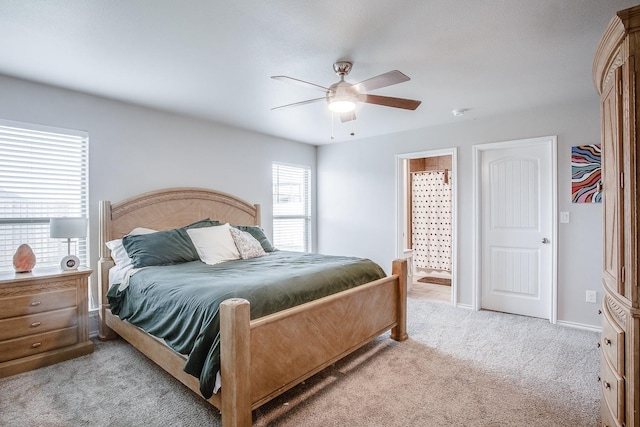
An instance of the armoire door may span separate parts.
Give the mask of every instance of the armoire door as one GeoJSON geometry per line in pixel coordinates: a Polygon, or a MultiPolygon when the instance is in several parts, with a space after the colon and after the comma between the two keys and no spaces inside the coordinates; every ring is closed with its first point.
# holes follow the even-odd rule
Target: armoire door
{"type": "Polygon", "coordinates": [[[623,208],[623,198],[621,180],[622,164],[622,147],[621,98],[618,94],[621,86],[621,70],[619,66],[615,73],[615,81],[610,85],[607,93],[603,94],[601,107],[602,119],[602,145],[603,219],[603,280],[610,289],[624,296],[624,283],[621,278],[624,261],[623,208]]]}

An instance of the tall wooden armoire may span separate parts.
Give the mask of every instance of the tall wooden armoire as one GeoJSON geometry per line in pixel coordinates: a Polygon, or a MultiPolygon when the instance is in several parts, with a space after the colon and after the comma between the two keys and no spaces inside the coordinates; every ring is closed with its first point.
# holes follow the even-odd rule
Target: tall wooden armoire
{"type": "Polygon", "coordinates": [[[596,88],[601,97],[601,121],[603,216],[603,284],[605,292],[602,309],[602,334],[598,344],[601,350],[601,366],[599,379],[602,391],[602,402],[601,413],[603,426],[640,426],[640,299],[638,283],[639,257],[639,241],[638,237],[640,212],[638,183],[640,176],[637,156],[640,151],[640,144],[637,133],[640,128],[640,101],[638,97],[640,65],[640,5],[617,13],[610,22],[597,49],[593,66],[593,77],[596,88]]]}

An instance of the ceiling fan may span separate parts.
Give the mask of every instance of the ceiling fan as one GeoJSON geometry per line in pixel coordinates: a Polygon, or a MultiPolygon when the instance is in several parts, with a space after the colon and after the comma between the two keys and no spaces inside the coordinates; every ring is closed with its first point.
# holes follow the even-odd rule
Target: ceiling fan
{"type": "Polygon", "coordinates": [[[408,81],[409,77],[397,70],[390,71],[355,84],[348,83],[344,79],[352,69],[352,63],[347,61],[339,61],[333,64],[334,72],[340,77],[340,81],[327,87],[286,76],[272,76],[273,79],[290,82],[325,92],[325,96],[271,108],[274,110],[303,105],[320,101],[326,100],[329,109],[334,112],[339,113],[342,122],[350,121],[355,119],[354,110],[358,101],[373,104],[390,107],[414,110],[420,105],[421,101],[369,94],[368,92],[377,89],[408,81]]]}

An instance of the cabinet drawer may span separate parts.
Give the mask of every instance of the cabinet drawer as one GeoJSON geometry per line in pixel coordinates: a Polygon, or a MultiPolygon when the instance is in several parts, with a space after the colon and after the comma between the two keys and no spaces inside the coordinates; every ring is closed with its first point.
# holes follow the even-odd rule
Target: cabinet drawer
{"type": "Polygon", "coordinates": [[[624,390],[624,380],[610,365],[606,357],[601,357],[601,365],[600,378],[602,393],[602,395],[608,406],[613,417],[622,423],[624,416],[624,403],[625,399],[624,390]]]}
{"type": "Polygon", "coordinates": [[[603,398],[601,401],[601,427],[621,427],[622,425],[613,415],[605,400],[603,398]]]}
{"type": "Polygon", "coordinates": [[[77,297],[75,285],[74,288],[48,292],[42,292],[15,296],[4,298],[0,300],[0,319],[21,316],[48,311],[76,306],[77,297]]]}
{"type": "Polygon", "coordinates": [[[610,362],[614,370],[621,375],[624,373],[624,332],[610,317],[606,308],[605,307],[602,325],[602,330],[600,338],[600,346],[610,362]]]}
{"type": "Polygon", "coordinates": [[[76,306],[59,310],[5,319],[0,319],[0,341],[30,335],[76,326],[78,323],[78,314],[76,306]]]}
{"type": "Polygon", "coordinates": [[[6,361],[37,354],[50,350],[76,344],[78,341],[78,327],[69,328],[33,335],[26,337],[0,341],[0,362],[6,361]]]}

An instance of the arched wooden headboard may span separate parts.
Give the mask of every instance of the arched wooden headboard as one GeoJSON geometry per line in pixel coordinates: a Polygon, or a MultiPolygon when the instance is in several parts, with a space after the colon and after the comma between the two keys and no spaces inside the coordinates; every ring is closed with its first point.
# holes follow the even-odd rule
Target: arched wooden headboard
{"type": "MultiPolygon", "coordinates": [[[[166,230],[181,227],[206,218],[236,225],[260,225],[260,205],[252,204],[229,194],[204,188],[180,187],[159,190],[145,193],[116,203],[108,201],[99,201],[99,247],[98,278],[100,286],[100,314],[104,319],[104,311],[108,306],[106,295],[109,288],[109,269],[115,265],[105,242],[123,237],[136,227],[143,227],[158,230],[166,230]]],[[[105,337],[108,331],[104,331],[101,323],[100,337],[105,337]]]]}

